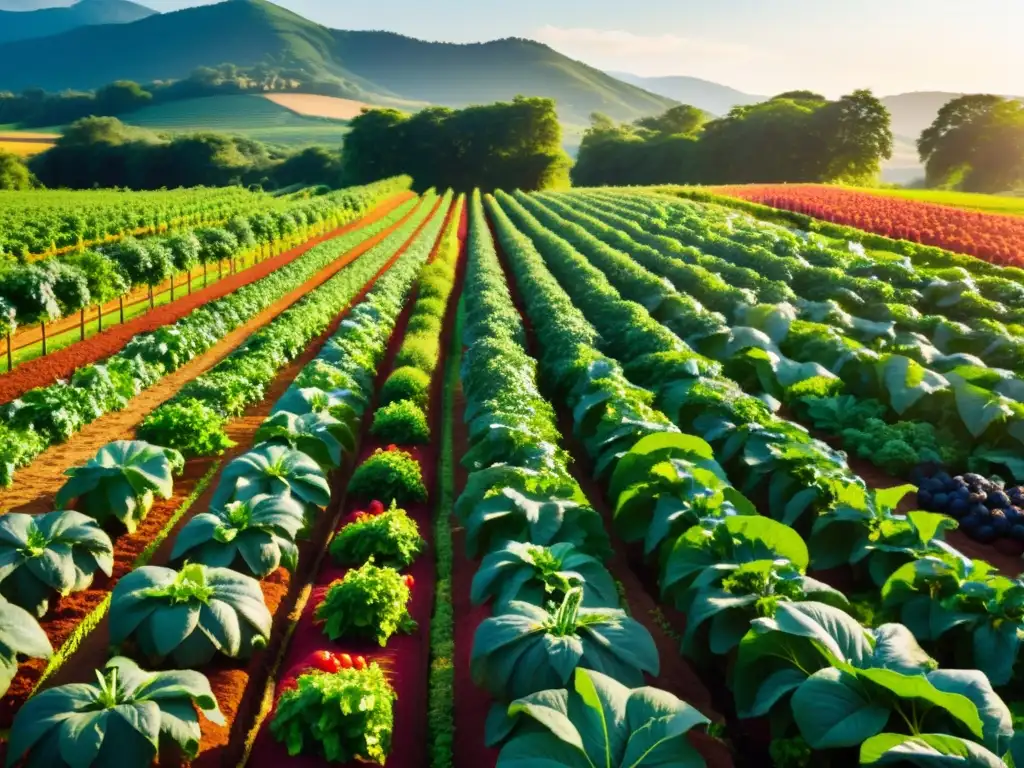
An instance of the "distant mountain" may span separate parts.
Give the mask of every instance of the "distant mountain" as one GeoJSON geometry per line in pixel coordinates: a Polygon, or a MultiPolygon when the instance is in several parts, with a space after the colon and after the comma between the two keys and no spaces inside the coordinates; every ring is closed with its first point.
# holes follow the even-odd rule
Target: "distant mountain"
{"type": "Polygon", "coordinates": [[[75,0],[0,0],[0,11],[33,11],[46,8],[67,7],[74,4],[75,0]]]}
{"type": "Polygon", "coordinates": [[[508,99],[520,93],[555,98],[563,121],[585,125],[591,112],[600,111],[622,121],[665,111],[676,102],[648,92],[564,56],[542,44],[517,38],[469,45],[430,43],[385,32],[349,32],[328,29],[264,0],[231,0],[222,3],[151,16],[131,24],[83,27],[40,40],[10,42],[0,45],[0,91],[39,87],[49,90],[94,88],[121,78],[143,82],[186,77],[199,66],[214,66],[227,62],[242,66],[270,63],[303,69],[318,78],[341,81],[351,86],[351,98],[374,102],[374,96],[457,106],[508,99]]]}
{"type": "Polygon", "coordinates": [[[685,104],[695,106],[713,115],[720,116],[725,115],[733,106],[753,104],[764,100],[768,97],[749,94],[730,87],[699,78],[684,76],[643,77],[623,72],[609,72],[608,74],[622,81],[685,104]]]}
{"type": "Polygon", "coordinates": [[[0,43],[48,37],[81,27],[93,25],[126,24],[154,15],[155,11],[128,0],[82,0],[68,7],[50,7],[38,9],[0,10],[0,43]]]}

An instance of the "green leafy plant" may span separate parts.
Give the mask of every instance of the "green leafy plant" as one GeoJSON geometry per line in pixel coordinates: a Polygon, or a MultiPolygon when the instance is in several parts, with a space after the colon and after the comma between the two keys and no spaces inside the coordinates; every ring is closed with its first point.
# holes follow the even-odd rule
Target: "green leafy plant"
{"type": "Polygon", "coordinates": [[[224,431],[226,419],[204,403],[195,399],[185,399],[163,404],[147,416],[137,430],[137,435],[148,442],[177,450],[186,458],[220,455],[235,444],[224,431]]]}
{"type": "Polygon", "coordinates": [[[224,567],[246,572],[259,579],[264,578],[282,566],[292,572],[298,564],[298,550],[295,539],[306,523],[304,505],[290,496],[258,495],[244,501],[228,502],[224,507],[193,516],[178,535],[171,555],[173,561],[188,560],[212,567],[224,567]]]}
{"type": "Polygon", "coordinates": [[[937,643],[948,635],[950,640],[943,647],[949,647],[955,659],[981,670],[995,686],[1003,686],[1010,682],[1020,653],[1021,637],[1024,632],[1024,582],[999,575],[991,565],[951,554],[928,556],[908,563],[896,570],[883,586],[881,592],[883,610],[896,614],[921,642],[937,643]]]}
{"type": "Polygon", "coordinates": [[[581,666],[599,671],[626,685],[642,685],[644,671],[656,675],[659,668],[658,655],[653,640],[647,630],[621,610],[580,608],[584,590],[576,586],[567,592],[560,605],[544,608],[516,601],[506,604],[504,612],[483,621],[475,634],[471,657],[471,671],[475,682],[489,691],[497,700],[510,701],[541,691],[568,686],[573,670],[581,666]]]}
{"type": "Polygon", "coordinates": [[[407,611],[411,593],[406,579],[394,568],[376,566],[372,558],[358,568],[349,570],[344,577],[332,584],[314,614],[316,621],[322,623],[324,633],[333,640],[343,637],[375,638],[382,648],[395,632],[411,633],[418,626],[407,611]]]}
{"type": "Polygon", "coordinates": [[[426,408],[429,397],[431,377],[428,373],[412,366],[406,366],[395,369],[390,375],[381,389],[381,401],[382,405],[404,400],[410,400],[422,408],[426,408]]]}
{"type": "Polygon", "coordinates": [[[244,500],[260,495],[288,495],[307,505],[323,508],[330,503],[330,488],[324,472],[316,462],[302,452],[281,445],[262,445],[230,462],[224,470],[211,501],[211,507],[219,508],[231,501],[244,500]]]}
{"type": "Polygon", "coordinates": [[[18,655],[34,658],[47,659],[53,655],[53,649],[47,636],[33,616],[22,608],[0,598],[0,695],[5,694],[18,670],[18,655]]]}
{"type": "Polygon", "coordinates": [[[225,568],[210,568],[197,563],[184,566],[180,572],[169,568],[148,566],[136,569],[119,580],[113,591],[110,612],[110,640],[116,646],[132,638],[143,655],[158,663],[167,657],[183,668],[199,668],[210,662],[218,652],[232,658],[247,658],[253,651],[265,646],[271,630],[272,618],[265,604],[262,590],[255,579],[225,568]]]}
{"type": "Polygon", "coordinates": [[[92,518],[74,511],[60,511],[37,515],[10,512],[0,517],[0,593],[10,601],[41,617],[47,612],[53,593],[63,596],[89,588],[97,569],[109,577],[113,567],[113,546],[109,537],[92,518]]]}
{"type": "Polygon", "coordinates": [[[378,663],[370,663],[364,670],[346,669],[333,673],[314,673],[299,675],[294,688],[285,691],[278,701],[271,725],[271,734],[286,746],[290,756],[320,753],[328,762],[347,763],[355,760],[383,765],[391,751],[395,692],[378,663]]]}
{"type": "Polygon", "coordinates": [[[291,413],[280,411],[269,418],[262,424],[254,437],[254,444],[265,443],[286,446],[305,454],[326,470],[340,467],[345,452],[351,453],[355,448],[355,435],[349,426],[328,414],[311,413],[300,416],[291,413]]]}
{"type": "Polygon", "coordinates": [[[655,768],[663,766],[678,768],[702,768],[704,760],[684,736],[692,729],[710,721],[694,708],[667,692],[650,687],[630,688],[600,672],[576,667],[569,689],[540,691],[512,702],[508,710],[507,732],[501,734],[506,741],[498,757],[497,766],[503,768],[524,765],[553,765],[581,768],[604,766],[608,768],[655,768]]]}
{"type": "Polygon", "coordinates": [[[207,678],[199,672],[184,670],[145,672],[129,659],[118,657],[109,661],[103,671],[96,671],[97,682],[92,684],[79,683],[50,688],[30,698],[16,713],[8,744],[7,767],[13,766],[23,758],[26,768],[145,768],[151,765],[163,749],[173,745],[188,759],[198,754],[201,735],[198,708],[209,721],[222,726],[225,722],[207,678]]]}
{"type": "Polygon", "coordinates": [[[392,502],[390,508],[378,514],[367,513],[357,514],[356,519],[346,525],[339,531],[330,544],[330,553],[338,564],[359,566],[371,559],[384,565],[403,567],[410,565],[426,547],[426,542],[421,536],[416,521],[409,517],[406,511],[397,507],[396,503],[392,502]]]}
{"type": "Polygon", "coordinates": [[[387,502],[394,501],[400,504],[427,501],[427,493],[419,463],[410,453],[392,447],[387,450],[378,449],[357,468],[350,479],[348,490],[353,497],[359,499],[368,499],[379,498],[387,502]]]}
{"type": "Polygon", "coordinates": [[[113,518],[120,520],[130,532],[134,532],[138,524],[148,514],[156,495],[169,500],[173,490],[173,474],[184,469],[184,459],[178,451],[153,445],[140,441],[117,441],[101,448],[96,457],[83,466],[70,468],[65,472],[70,478],[58,492],[56,498],[57,508],[66,509],[74,499],[76,508],[101,523],[113,518]]]}
{"type": "Polygon", "coordinates": [[[474,604],[480,604],[493,599],[496,606],[502,606],[514,600],[542,606],[549,600],[561,601],[569,590],[577,586],[583,589],[582,607],[591,608],[618,608],[620,602],[615,583],[608,571],[598,559],[578,550],[572,543],[559,543],[543,546],[509,540],[501,549],[485,556],[472,582],[471,599],[474,604]]]}
{"type": "Polygon", "coordinates": [[[400,400],[388,404],[375,411],[371,432],[375,436],[382,440],[404,445],[425,444],[430,441],[430,432],[426,415],[421,407],[410,400],[400,400]]]}

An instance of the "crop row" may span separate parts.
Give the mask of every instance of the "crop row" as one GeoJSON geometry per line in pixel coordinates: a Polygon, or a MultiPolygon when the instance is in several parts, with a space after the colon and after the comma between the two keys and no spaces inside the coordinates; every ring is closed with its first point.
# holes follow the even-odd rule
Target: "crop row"
{"type": "MultiPolygon", "coordinates": [[[[126,652],[153,664],[173,664],[182,670],[146,673],[125,657],[114,658],[98,676],[99,683],[59,686],[35,695],[18,711],[7,747],[10,763],[25,755],[27,765],[149,765],[158,752],[174,744],[192,758],[207,739],[206,729],[225,724],[217,700],[227,713],[238,713],[237,665],[265,666],[250,656],[271,642],[274,622],[286,620],[288,596],[298,594],[278,571],[298,572],[302,536],[325,529],[324,511],[332,502],[328,477],[355,448],[354,438],[386,340],[412,277],[430,250],[443,218],[428,223],[364,300],[350,314],[313,364],[322,380],[330,371],[353,386],[329,392],[294,383],[276,404],[255,437],[255,447],[226,466],[213,493],[209,510],[191,518],[178,534],[170,559],[183,565],[180,570],[154,566],[138,568],[116,582],[110,603],[110,641],[126,652]],[[219,656],[235,660],[233,667],[215,661],[219,656]],[[208,722],[202,725],[193,704],[203,711],[208,722]],[[46,714],[56,709],[64,715],[55,719],[46,714]]],[[[108,450],[142,452],[142,459],[99,462],[75,473],[62,495],[87,504],[92,496],[128,503],[133,493],[130,485],[115,495],[116,483],[137,482],[144,471],[155,492],[168,484],[181,455],[171,448],[140,443],[114,443],[108,450]]],[[[352,281],[365,283],[370,270],[353,270],[346,284],[326,284],[305,303],[306,311],[286,316],[303,332],[314,309],[334,316],[353,296],[352,281]]],[[[74,562],[84,570],[87,561],[78,553],[74,562]]],[[[405,241],[392,239],[392,253],[405,241]]],[[[314,541],[309,554],[321,548],[314,541]]]]}
{"type": "Polygon", "coordinates": [[[316,197],[297,197],[268,209],[237,210],[219,226],[184,227],[172,233],[143,239],[127,238],[91,251],[85,250],[36,262],[7,264],[0,273],[0,335],[12,334],[19,325],[41,324],[44,355],[46,351],[46,324],[75,313],[84,313],[87,308],[102,305],[125,295],[134,288],[148,286],[151,290],[181,272],[191,273],[195,267],[232,261],[255,250],[280,249],[327,228],[333,228],[358,218],[386,195],[408,187],[408,179],[397,179],[316,197]]]}
{"type": "MultiPolygon", "coordinates": [[[[920,569],[925,580],[932,565],[966,562],[940,541],[949,519],[926,513],[897,516],[892,511],[908,488],[872,493],[824,447],[770,414],[762,402],[746,395],[690,353],[660,349],[662,333],[639,306],[623,300],[597,271],[578,268],[557,284],[573,248],[544,233],[509,197],[498,195],[502,205],[492,204],[493,218],[543,349],[542,367],[554,385],[561,380],[552,351],[564,343],[555,329],[572,321],[576,334],[588,332],[610,349],[630,350],[626,373],[674,377],[671,395],[658,396],[683,432],[702,430],[708,439],[668,432],[629,442],[649,424],[630,422],[631,432],[620,431],[619,455],[602,467],[599,451],[589,448],[615,506],[616,526],[626,540],[640,542],[660,566],[660,582],[668,597],[689,613],[683,649],[698,659],[724,654],[729,662],[712,668],[731,670],[728,681],[741,717],[771,716],[779,739],[800,736],[800,741],[778,741],[775,755],[788,749],[845,750],[859,747],[862,764],[907,760],[914,763],[971,755],[972,765],[1001,765],[1014,737],[1009,711],[992,687],[1006,678],[973,670],[943,670],[921,649],[910,630],[921,631],[921,624],[864,627],[843,610],[845,596],[805,575],[807,566],[820,559],[822,568],[857,563],[885,587],[886,609],[905,616],[931,603],[926,599],[901,613],[907,595],[926,583],[908,575],[907,566],[920,569]],[[540,286],[553,296],[560,290],[558,321],[540,286]],[[760,517],[747,497],[755,499],[778,521],[760,517]],[[794,527],[812,535],[811,555],[794,527]],[[510,209],[528,236],[519,231],[502,209],[510,209]],[[910,581],[914,586],[895,596],[910,581]]],[[[973,629],[988,625],[986,640],[994,638],[1017,598],[1015,582],[993,578],[983,585],[995,601],[991,620],[984,601],[974,610],[973,629]]],[[[959,572],[964,583],[985,576],[984,564],[959,572]]],[[[575,402],[576,424],[593,400],[575,402]]],[[[918,639],[931,644],[938,636],[922,634],[918,639]]],[[[1016,627],[1003,637],[1017,638],[1016,627]]]]}
{"type": "Polygon", "coordinates": [[[208,349],[227,334],[332,264],[341,254],[401,219],[415,204],[411,200],[368,226],[317,246],[263,279],[245,286],[222,298],[208,303],[172,325],[134,337],[120,353],[102,362],[79,369],[69,380],[33,390],[3,407],[0,416],[3,443],[0,480],[10,486],[16,469],[27,465],[49,446],[67,440],[86,425],[106,413],[124,408],[133,397],[208,349]]]}
{"type": "Polygon", "coordinates": [[[805,185],[751,185],[714,188],[715,193],[806,215],[866,230],[886,237],[920,243],[974,256],[998,265],[1024,266],[1024,224],[1018,217],[964,210],[948,206],[888,197],[842,188],[805,185]]]}

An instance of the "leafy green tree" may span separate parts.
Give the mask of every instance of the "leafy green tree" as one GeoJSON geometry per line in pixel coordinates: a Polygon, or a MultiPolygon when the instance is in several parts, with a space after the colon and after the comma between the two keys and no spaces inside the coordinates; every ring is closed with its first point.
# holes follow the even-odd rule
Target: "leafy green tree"
{"type": "Polygon", "coordinates": [[[33,187],[33,177],[27,166],[18,156],[8,152],[0,151],[0,190],[24,190],[33,187]]]}
{"type": "Polygon", "coordinates": [[[1024,104],[995,95],[973,94],[955,98],[942,107],[932,124],[921,135],[917,143],[919,154],[926,167],[926,179],[929,186],[957,186],[967,191],[994,192],[1010,190],[1024,182],[1024,104]]]}
{"type": "MultiPolygon", "coordinates": [[[[189,292],[191,294],[192,278],[191,272],[200,262],[201,243],[192,231],[188,230],[168,236],[163,243],[170,251],[174,272],[186,272],[189,292]]],[[[174,300],[175,287],[172,276],[171,287],[171,300],[174,300]]]]}
{"type": "Polygon", "coordinates": [[[683,104],[672,108],[660,115],[647,117],[636,120],[634,124],[639,127],[654,131],[659,134],[676,135],[693,135],[700,129],[707,120],[708,115],[698,108],[690,105],[683,104]]]}
{"type": "Polygon", "coordinates": [[[95,115],[117,115],[133,111],[148,105],[152,102],[153,94],[145,90],[137,83],[132,81],[121,80],[102,87],[96,91],[95,96],[96,110],[95,115]]]}
{"type": "Polygon", "coordinates": [[[878,177],[882,160],[890,159],[893,151],[893,138],[890,113],[883,103],[868,90],[861,89],[827,104],[817,112],[816,116],[823,146],[827,148],[827,165],[824,175],[826,180],[838,180],[850,182],[869,182],[878,177]]]}
{"type": "Polygon", "coordinates": [[[81,272],[86,281],[91,303],[99,307],[98,320],[98,330],[103,331],[102,306],[108,302],[124,296],[129,289],[128,281],[113,260],[95,251],[87,251],[67,256],[66,262],[81,272]]]}
{"type": "Polygon", "coordinates": [[[2,275],[2,293],[13,306],[17,320],[21,325],[40,323],[42,331],[42,342],[43,354],[46,354],[47,341],[45,323],[57,320],[62,316],[60,304],[54,289],[55,278],[51,273],[35,264],[18,264],[2,275]]]}

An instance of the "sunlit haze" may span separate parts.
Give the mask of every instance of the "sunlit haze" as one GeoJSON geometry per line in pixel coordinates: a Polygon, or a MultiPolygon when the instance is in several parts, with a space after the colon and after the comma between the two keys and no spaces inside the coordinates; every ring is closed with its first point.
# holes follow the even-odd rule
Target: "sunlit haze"
{"type": "MultiPolygon", "coordinates": [[[[919,90],[1024,93],[1024,48],[1024,2],[1017,0],[861,0],[857,3],[815,0],[719,0],[716,4],[691,0],[572,0],[531,0],[472,2],[465,0],[395,0],[373,3],[335,2],[331,0],[282,0],[279,4],[326,25],[346,29],[384,29],[431,40],[470,42],[510,36],[530,37],[602,69],[632,72],[643,76],[686,75],[713,80],[754,94],[769,94],[795,88],[811,88],[833,96],[857,87],[870,87],[883,94],[919,90]]],[[[148,5],[162,11],[199,4],[180,0],[151,0],[148,5]]]]}

